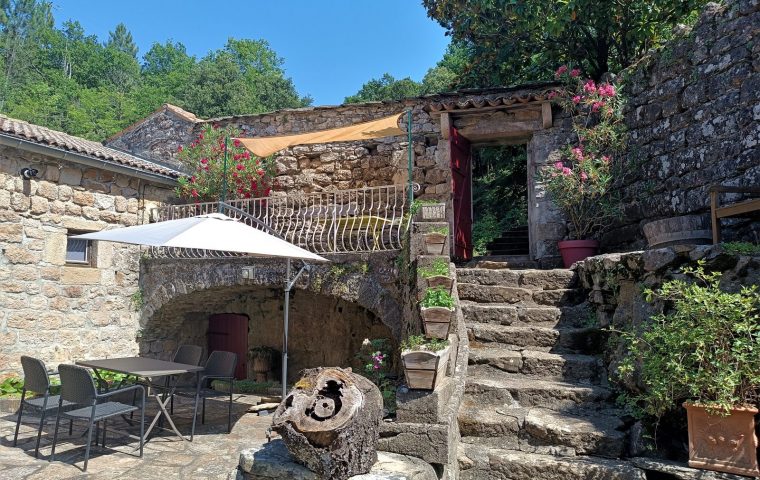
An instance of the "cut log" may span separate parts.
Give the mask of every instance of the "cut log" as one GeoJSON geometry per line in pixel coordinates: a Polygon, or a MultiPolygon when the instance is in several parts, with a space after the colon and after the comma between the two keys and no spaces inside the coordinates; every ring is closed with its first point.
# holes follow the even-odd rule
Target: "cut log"
{"type": "Polygon", "coordinates": [[[302,371],[302,377],[281,403],[274,414],[272,428],[281,435],[285,444],[293,457],[322,478],[343,480],[355,475],[366,474],[377,460],[377,446],[379,435],[379,426],[383,413],[382,394],[371,381],[346,369],[336,368],[316,368],[302,371]]]}

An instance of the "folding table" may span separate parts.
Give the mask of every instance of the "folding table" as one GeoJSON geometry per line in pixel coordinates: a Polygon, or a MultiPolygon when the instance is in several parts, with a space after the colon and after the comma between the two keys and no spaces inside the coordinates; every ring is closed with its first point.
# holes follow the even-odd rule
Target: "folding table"
{"type": "MultiPolygon", "coordinates": [[[[104,370],[145,378],[167,376],[173,376],[190,373],[196,373],[196,384],[199,379],[199,374],[204,370],[204,366],[190,365],[142,357],[124,357],[119,358],[88,360],[76,361],[78,365],[93,369],[97,377],[101,379],[99,371],[104,370]]],[[[183,440],[187,440],[176,427],[166,407],[175,391],[177,382],[170,382],[169,391],[163,393],[163,400],[160,393],[155,395],[159,410],[143,436],[146,440],[162,414],[164,415],[175,434],[183,440]]]]}

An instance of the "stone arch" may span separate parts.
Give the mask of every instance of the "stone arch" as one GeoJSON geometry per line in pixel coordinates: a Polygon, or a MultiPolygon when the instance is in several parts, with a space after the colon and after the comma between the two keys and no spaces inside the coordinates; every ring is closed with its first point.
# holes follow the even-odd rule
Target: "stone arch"
{"type": "MultiPolygon", "coordinates": [[[[285,272],[284,262],[237,258],[196,260],[152,259],[143,261],[140,280],[145,300],[140,312],[140,331],[138,338],[141,354],[168,357],[179,342],[205,345],[209,313],[239,313],[249,317],[249,347],[260,345],[277,347],[281,344],[283,291],[285,272]],[[252,278],[243,278],[242,270],[253,266],[252,278]]],[[[365,338],[390,338],[394,344],[398,342],[401,331],[401,308],[393,275],[382,275],[383,268],[375,268],[371,274],[366,263],[350,261],[318,267],[295,285],[291,300],[291,317],[294,321],[290,330],[295,345],[308,346],[309,341],[299,329],[311,325],[314,339],[318,341],[323,334],[336,339],[333,346],[316,345],[309,347],[312,357],[300,359],[304,368],[315,362],[335,363],[342,359],[343,366],[347,366],[365,338]],[[324,329],[315,324],[324,321],[324,329]]],[[[296,357],[294,371],[300,361],[296,357]]]]}

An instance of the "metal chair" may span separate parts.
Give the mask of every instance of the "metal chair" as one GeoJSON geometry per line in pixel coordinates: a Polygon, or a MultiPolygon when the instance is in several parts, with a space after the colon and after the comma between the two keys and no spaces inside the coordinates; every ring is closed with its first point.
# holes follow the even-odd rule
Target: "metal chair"
{"type": "Polygon", "coordinates": [[[50,395],[51,385],[49,375],[57,375],[57,373],[49,373],[41,360],[27,356],[21,356],[21,362],[24,373],[24,385],[22,391],[21,403],[19,408],[15,431],[14,435],[13,446],[17,445],[18,435],[23,411],[25,406],[41,412],[37,435],[37,439],[35,449],[35,458],[38,458],[41,435],[47,412],[62,408],[68,408],[75,405],[69,401],[59,402],[59,395],[50,395]],[[33,392],[41,395],[34,398],[25,399],[26,392],[33,392]]]}
{"type": "Polygon", "coordinates": [[[205,414],[206,398],[215,397],[229,396],[228,415],[228,433],[231,433],[231,414],[232,404],[234,375],[238,359],[236,353],[221,351],[215,351],[210,354],[207,360],[198,382],[193,386],[189,386],[177,387],[175,394],[182,397],[190,398],[195,397],[194,405],[193,420],[190,439],[192,441],[194,434],[196,423],[198,402],[202,398],[202,424],[205,424],[205,414]],[[212,380],[218,380],[229,382],[229,393],[218,391],[209,387],[212,380]]]}
{"type": "Polygon", "coordinates": [[[63,412],[59,407],[57,416],[50,459],[49,461],[54,461],[60,418],[64,417],[72,420],[84,420],[88,422],[87,431],[87,440],[83,470],[86,472],[92,440],[92,430],[96,423],[103,422],[103,446],[105,446],[106,430],[106,420],[111,417],[126,414],[138,409],[138,407],[113,401],[108,401],[113,395],[136,389],[141,392],[140,419],[139,456],[143,457],[145,400],[145,391],[143,385],[135,385],[101,394],[98,393],[94,382],[88,369],[79,366],[60,364],[59,371],[61,382],[61,391],[59,399],[59,405],[68,402],[87,406],[63,412]]]}

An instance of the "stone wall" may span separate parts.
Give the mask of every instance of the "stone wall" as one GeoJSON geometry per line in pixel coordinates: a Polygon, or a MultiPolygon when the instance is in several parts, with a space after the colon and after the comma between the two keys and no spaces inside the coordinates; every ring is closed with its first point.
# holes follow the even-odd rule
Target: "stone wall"
{"type": "Polygon", "coordinates": [[[20,354],[39,356],[51,366],[80,359],[138,353],[134,337],[139,325],[130,297],[137,289],[139,248],[102,242],[96,247],[94,267],[66,265],[67,232],[95,231],[110,227],[141,224],[143,212],[167,198],[168,190],[130,177],[8,147],[0,147],[0,377],[20,373],[20,354]],[[31,166],[39,170],[38,178],[24,181],[18,174],[19,168],[31,166]]]}
{"type": "MultiPolygon", "coordinates": [[[[694,266],[698,260],[704,260],[707,271],[722,271],[721,288],[735,292],[745,286],[760,285],[760,255],[742,256],[726,253],[722,246],[704,246],[682,245],[659,249],[602,255],[589,258],[577,264],[577,270],[582,286],[589,291],[589,302],[596,313],[595,318],[599,326],[619,331],[632,331],[641,325],[663,305],[646,303],[643,292],[644,288],[656,289],[665,281],[678,277],[682,267],[686,265],[694,266]]],[[[626,353],[623,345],[612,338],[604,355],[605,363],[614,386],[618,391],[635,393],[644,387],[634,377],[630,380],[621,381],[616,369],[626,353]]],[[[658,432],[659,447],[662,452],[676,456],[685,454],[682,450],[683,445],[688,444],[683,431],[675,426],[683,419],[665,418],[658,432]]],[[[645,441],[641,436],[642,430],[639,425],[632,429],[631,450],[628,455],[635,456],[642,455],[645,441]]]]}
{"type": "Polygon", "coordinates": [[[108,147],[130,152],[140,157],[149,159],[182,170],[184,165],[175,158],[179,146],[189,144],[193,138],[193,128],[199,120],[191,113],[169,104],[164,104],[162,107],[146,118],[132,125],[104,142],[108,147]]]}
{"type": "MultiPolygon", "coordinates": [[[[139,334],[141,354],[166,358],[183,342],[207,347],[206,335],[209,315],[217,313],[235,313],[249,316],[249,348],[260,345],[270,346],[281,352],[282,346],[285,260],[269,260],[244,258],[195,260],[143,259],[140,283],[146,300],[142,309],[139,334]],[[253,267],[254,278],[243,278],[242,269],[253,267]]],[[[370,255],[335,255],[330,264],[318,266],[302,276],[291,294],[290,325],[290,361],[289,376],[295,378],[300,369],[319,366],[355,366],[354,357],[365,338],[389,338],[394,345],[399,342],[401,330],[401,309],[395,275],[394,255],[378,253],[370,255]]]]}
{"type": "MultiPolygon", "coordinates": [[[[651,220],[681,215],[709,213],[709,185],[756,186],[760,183],[760,44],[757,38],[760,27],[760,4],[755,0],[730,0],[723,5],[709,4],[694,27],[682,31],[679,37],[623,74],[624,92],[628,99],[626,122],[630,129],[629,166],[622,189],[624,218],[604,239],[609,250],[645,246],[641,226],[651,220]]],[[[760,225],[744,222],[726,230],[726,239],[760,240],[760,225]]],[[[724,195],[726,201],[737,200],[737,195],[724,195]]]]}

